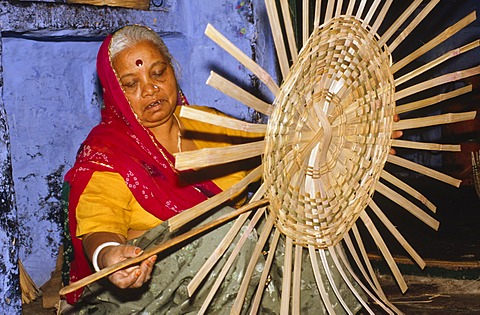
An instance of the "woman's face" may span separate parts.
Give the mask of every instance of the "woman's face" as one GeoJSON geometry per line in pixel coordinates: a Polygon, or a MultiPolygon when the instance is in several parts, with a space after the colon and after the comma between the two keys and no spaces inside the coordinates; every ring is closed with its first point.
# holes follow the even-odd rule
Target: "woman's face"
{"type": "Polygon", "coordinates": [[[114,58],[112,63],[126,96],[130,103],[141,124],[148,128],[152,128],[161,125],[171,119],[177,103],[177,84],[173,69],[171,65],[159,51],[155,45],[149,41],[142,41],[118,53],[114,58]]]}

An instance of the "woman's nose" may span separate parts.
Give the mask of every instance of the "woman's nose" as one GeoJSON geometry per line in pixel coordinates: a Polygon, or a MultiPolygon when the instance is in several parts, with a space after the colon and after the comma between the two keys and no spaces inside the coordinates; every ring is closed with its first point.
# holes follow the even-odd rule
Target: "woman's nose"
{"type": "Polygon", "coordinates": [[[144,95],[152,95],[158,91],[159,89],[159,87],[152,82],[149,82],[144,85],[143,92],[144,95]]]}

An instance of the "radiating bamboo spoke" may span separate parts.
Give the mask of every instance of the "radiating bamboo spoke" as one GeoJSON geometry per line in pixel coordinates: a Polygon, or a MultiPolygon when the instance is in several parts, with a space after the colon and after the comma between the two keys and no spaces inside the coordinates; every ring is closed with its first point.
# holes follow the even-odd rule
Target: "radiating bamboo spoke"
{"type": "Polygon", "coordinates": [[[253,217],[241,236],[234,249],[225,263],[219,274],[217,275],[214,283],[212,287],[204,301],[198,313],[199,314],[205,314],[207,309],[228,272],[238,255],[240,251],[248,237],[250,235],[260,219],[264,215],[265,207],[264,210],[260,209],[256,211],[253,217]]]}
{"type": "Polygon", "coordinates": [[[342,279],[347,285],[350,290],[355,296],[359,302],[363,305],[364,309],[370,314],[374,315],[374,313],[370,307],[367,303],[359,293],[353,285],[343,269],[342,265],[339,260],[336,254],[336,246],[334,247],[330,247],[328,251],[336,267],[342,278],[342,279]]]}
{"type": "Polygon", "coordinates": [[[402,246],[422,269],[425,267],[425,262],[420,256],[406,240],[403,236],[398,230],[391,222],[381,210],[376,203],[372,200],[370,200],[369,206],[380,220],[387,228],[402,246]]]}
{"type": "Polygon", "coordinates": [[[371,30],[369,31],[373,34],[375,34],[377,33],[379,28],[384,20],[387,13],[391,6],[393,2],[393,0],[387,0],[383,6],[382,9],[379,14],[376,18],[375,22],[372,26],[371,30]]]}
{"type": "Polygon", "coordinates": [[[261,81],[266,85],[275,96],[278,94],[279,90],[278,86],[270,75],[249,57],[228,40],[227,38],[218,31],[209,23],[204,33],[217,44],[230,54],[254,74],[261,81]]]}
{"type": "MultiPolygon", "coordinates": [[[[295,252],[293,270],[293,274],[292,297],[292,315],[300,315],[301,303],[301,296],[300,298],[301,290],[301,277],[302,265],[303,247],[299,245],[295,245],[295,252]]],[[[287,312],[288,314],[288,309],[287,312]]]]}
{"type": "Polygon", "coordinates": [[[473,42],[463,46],[459,48],[453,49],[432,61],[424,65],[419,67],[412,71],[396,79],[395,80],[395,85],[398,86],[437,66],[444,62],[445,62],[453,58],[480,46],[480,39],[473,42]]]}
{"type": "Polygon", "coordinates": [[[175,158],[175,168],[180,171],[191,169],[195,169],[237,161],[243,160],[254,157],[259,156],[264,153],[265,144],[264,140],[230,146],[228,147],[224,147],[208,148],[191,151],[187,151],[174,154],[175,158]]]}
{"type": "MultiPolygon", "coordinates": [[[[335,295],[347,314],[349,314],[353,315],[353,314],[350,310],[345,302],[342,297],[333,278],[333,277],[332,273],[330,269],[331,267],[326,257],[325,250],[319,249],[321,250],[318,250],[325,273],[332,289],[335,294],[335,295]]],[[[372,312],[369,314],[373,314],[372,312]]]]}
{"type": "Polygon", "coordinates": [[[432,97],[417,101],[400,105],[396,107],[396,113],[399,114],[423,108],[437,104],[443,101],[447,100],[463,95],[472,91],[472,85],[468,85],[461,88],[459,88],[450,92],[440,94],[432,97]]]}
{"type": "Polygon", "coordinates": [[[289,314],[289,308],[291,292],[292,265],[292,261],[293,241],[290,237],[286,236],[285,250],[284,265],[282,281],[282,290],[280,310],[280,314],[289,314]]]}
{"type": "MultiPolygon", "coordinates": [[[[209,211],[215,207],[220,205],[236,195],[242,191],[251,183],[259,179],[262,173],[262,168],[259,166],[240,181],[226,190],[212,197],[189,209],[184,211],[169,219],[168,222],[170,230],[173,231],[179,228],[185,224],[205,213],[209,211]]],[[[243,207],[247,207],[247,205],[243,207]]]]}
{"type": "Polygon", "coordinates": [[[397,282],[402,293],[405,293],[407,289],[407,286],[403,277],[389,250],[380,234],[371,220],[368,216],[364,210],[360,214],[361,219],[367,228],[375,242],[385,259],[397,282]]]}
{"type": "MultiPolygon", "coordinates": [[[[259,134],[265,134],[267,125],[265,124],[251,123],[246,122],[236,119],[224,116],[220,116],[215,114],[196,109],[192,107],[188,106],[182,106],[180,110],[179,116],[185,118],[191,119],[199,121],[218,126],[224,127],[235,130],[243,131],[247,133],[256,133],[256,135],[252,135],[252,137],[259,137],[258,133],[259,134]]],[[[248,137],[248,134],[244,135],[248,137]]]]}
{"type": "Polygon", "coordinates": [[[212,71],[206,83],[211,86],[220,91],[226,95],[231,97],[239,101],[253,109],[263,114],[270,116],[273,111],[274,107],[270,104],[259,99],[248,92],[239,87],[235,84],[224,78],[216,73],[212,71]]]}
{"type": "Polygon", "coordinates": [[[262,296],[266,285],[269,280],[267,279],[270,275],[269,271],[270,271],[275,255],[279,239],[281,234],[279,230],[275,228],[275,232],[272,239],[265,263],[264,268],[262,272],[254,299],[251,308],[250,315],[258,314],[258,310],[260,306],[262,296]]]}
{"type": "Polygon", "coordinates": [[[457,152],[461,151],[461,146],[459,145],[443,144],[434,143],[430,143],[411,141],[395,139],[393,139],[392,142],[392,146],[395,147],[414,149],[422,150],[445,151],[457,152]]]}
{"type": "Polygon", "coordinates": [[[320,294],[321,298],[326,309],[329,315],[330,314],[335,314],[335,312],[333,308],[327,292],[324,285],[324,280],[319,269],[319,265],[315,248],[311,245],[308,246],[308,247],[310,259],[314,273],[315,278],[320,294]]]}
{"type": "Polygon", "coordinates": [[[250,215],[251,211],[243,214],[236,220],[234,224],[211,255],[197,273],[187,286],[187,290],[190,297],[192,296],[198,287],[218,261],[223,255],[231,244],[245,222],[250,215]]]}
{"type": "Polygon", "coordinates": [[[282,75],[284,78],[288,75],[289,69],[289,64],[286,50],[286,46],[284,41],[284,37],[281,31],[281,27],[275,0],[266,0],[265,3],[268,16],[275,46],[277,54],[277,57],[281,71],[282,75]]]}
{"type": "Polygon", "coordinates": [[[474,119],[476,115],[476,111],[469,111],[471,112],[457,113],[449,113],[445,114],[426,117],[409,119],[401,120],[397,122],[394,122],[393,129],[396,130],[405,130],[424,127],[453,123],[470,120],[474,119]]]}
{"type": "Polygon", "coordinates": [[[389,40],[401,26],[408,18],[418,7],[423,1],[424,0],[415,0],[397,19],[383,34],[379,40],[379,45],[382,46],[386,44],[389,40]]]}
{"type": "Polygon", "coordinates": [[[403,59],[393,64],[391,68],[392,73],[395,73],[411,62],[446,40],[458,32],[476,19],[476,13],[472,12],[463,19],[447,29],[439,35],[427,43],[424,44],[419,48],[403,59]]]}
{"type": "Polygon", "coordinates": [[[459,187],[461,182],[461,180],[454,178],[450,176],[429,168],[399,157],[394,155],[389,155],[387,161],[391,163],[411,170],[425,175],[454,186],[459,187]]]}
{"type": "Polygon", "coordinates": [[[420,220],[435,230],[438,230],[439,222],[425,212],[407,199],[382,183],[378,182],[375,188],[377,192],[385,196],[396,203],[401,206],[412,214],[420,220]]]}
{"type": "Polygon", "coordinates": [[[231,310],[230,314],[234,315],[240,314],[242,310],[249,285],[249,284],[262,251],[270,235],[274,225],[275,216],[268,216],[265,224],[262,229],[260,236],[252,253],[247,268],[245,272],[239,289],[234,303],[231,310]]]}
{"type": "Polygon", "coordinates": [[[474,76],[480,74],[480,65],[472,68],[451,73],[440,76],[409,87],[399,91],[395,93],[395,99],[399,100],[412,95],[420,92],[443,84],[461,80],[468,77],[474,76]]]}
{"type": "Polygon", "coordinates": [[[436,206],[430,201],[422,194],[413,188],[394,176],[384,170],[383,170],[381,174],[381,178],[382,178],[394,185],[398,188],[409,194],[411,196],[418,200],[434,213],[436,212],[436,206]]]}
{"type": "Polygon", "coordinates": [[[424,19],[435,7],[440,1],[441,0],[432,0],[426,5],[420,13],[415,15],[415,16],[407,27],[405,27],[403,31],[399,34],[389,46],[390,51],[393,52],[410,34],[424,19]]]}
{"type": "Polygon", "coordinates": [[[289,7],[288,0],[280,0],[281,9],[285,27],[285,31],[286,35],[292,62],[296,62],[296,61],[298,57],[298,51],[297,44],[296,44],[294,31],[289,7]]]}

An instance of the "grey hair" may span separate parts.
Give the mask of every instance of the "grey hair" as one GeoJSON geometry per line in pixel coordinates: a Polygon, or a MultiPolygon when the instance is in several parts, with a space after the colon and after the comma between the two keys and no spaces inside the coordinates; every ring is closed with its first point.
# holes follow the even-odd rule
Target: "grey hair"
{"type": "Polygon", "coordinates": [[[110,45],[109,50],[110,58],[112,59],[119,53],[123,50],[143,41],[150,41],[158,48],[160,53],[167,59],[167,62],[173,65],[174,62],[178,68],[178,64],[172,56],[167,47],[161,38],[156,32],[149,28],[144,26],[138,25],[129,25],[131,26],[126,26],[118,30],[113,36],[110,45]]]}

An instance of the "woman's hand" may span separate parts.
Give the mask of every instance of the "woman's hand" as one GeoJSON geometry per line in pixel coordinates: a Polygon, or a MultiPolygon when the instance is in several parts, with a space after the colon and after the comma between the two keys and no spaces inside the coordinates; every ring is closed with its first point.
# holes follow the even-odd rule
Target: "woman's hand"
{"type": "MultiPolygon", "coordinates": [[[[102,248],[98,253],[96,260],[97,264],[100,269],[110,266],[127,259],[141,255],[143,251],[138,247],[126,244],[126,238],[122,235],[106,232],[96,232],[85,235],[82,239],[86,255],[92,260],[93,254],[100,245],[110,242],[115,242],[121,244],[117,246],[109,246],[102,248]]],[[[150,280],[152,271],[157,257],[158,256],[154,255],[145,260],[139,265],[129,267],[115,272],[108,277],[111,282],[120,288],[138,288],[150,280]]]]}
{"type": "MultiPolygon", "coordinates": [[[[394,139],[400,138],[403,134],[404,133],[400,130],[396,130],[392,132],[391,138],[394,139]]],[[[394,117],[394,122],[398,122],[400,119],[398,114],[395,114],[394,117]]],[[[391,148],[390,149],[389,153],[395,155],[396,153],[395,149],[391,148]]]]}
{"type": "MultiPolygon", "coordinates": [[[[124,289],[129,288],[138,288],[150,280],[152,271],[157,257],[155,255],[145,260],[138,266],[129,267],[118,271],[112,274],[108,277],[111,282],[120,288],[124,289]]],[[[124,245],[106,247],[100,252],[98,260],[99,266],[105,267],[110,266],[124,260],[141,255],[144,252],[138,247],[124,244],[124,245]]]]}

